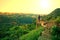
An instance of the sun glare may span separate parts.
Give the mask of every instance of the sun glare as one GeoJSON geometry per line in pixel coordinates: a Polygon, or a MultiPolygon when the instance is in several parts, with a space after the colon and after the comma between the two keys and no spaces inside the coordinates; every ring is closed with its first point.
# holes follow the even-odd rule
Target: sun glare
{"type": "Polygon", "coordinates": [[[42,0],[40,4],[42,8],[49,8],[49,4],[48,0],[42,0]]]}
{"type": "Polygon", "coordinates": [[[54,9],[59,8],[60,8],[60,0],[0,0],[0,12],[10,12],[23,13],[28,13],[39,14],[37,13],[42,14],[47,14],[53,11],[54,9]],[[57,5],[57,6],[56,7],[56,5],[57,5]]]}

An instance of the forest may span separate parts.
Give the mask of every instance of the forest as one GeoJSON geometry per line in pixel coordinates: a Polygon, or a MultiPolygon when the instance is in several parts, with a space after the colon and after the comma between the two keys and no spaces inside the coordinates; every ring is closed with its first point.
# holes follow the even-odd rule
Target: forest
{"type": "Polygon", "coordinates": [[[48,23],[48,22],[52,22],[53,21],[55,23],[55,25],[53,25],[52,27],[50,27],[50,29],[47,29],[47,28],[45,29],[45,27],[43,27],[42,25],[39,25],[39,27],[38,28],[36,28],[36,21],[39,15],[36,15],[36,14],[17,14],[16,12],[15,14],[2,14],[2,13],[0,13],[0,40],[46,40],[46,39],[44,39],[44,35],[46,35],[44,34],[44,35],[42,35],[44,30],[47,30],[46,32],[49,31],[49,33],[48,34],[50,35],[50,39],[46,37],[48,40],[52,39],[51,40],[60,40],[60,8],[58,8],[52,11],[50,14],[41,16],[41,19],[48,23]],[[49,34],[50,33],[50,34],[49,34]]]}

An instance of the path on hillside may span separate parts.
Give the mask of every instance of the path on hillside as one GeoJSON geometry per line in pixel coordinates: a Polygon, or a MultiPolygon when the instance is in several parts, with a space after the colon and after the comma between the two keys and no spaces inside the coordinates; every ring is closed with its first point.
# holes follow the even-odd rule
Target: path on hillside
{"type": "Polygon", "coordinates": [[[51,31],[49,29],[45,28],[45,29],[42,33],[42,35],[37,39],[40,40],[51,40],[51,35],[49,31],[51,31]]]}

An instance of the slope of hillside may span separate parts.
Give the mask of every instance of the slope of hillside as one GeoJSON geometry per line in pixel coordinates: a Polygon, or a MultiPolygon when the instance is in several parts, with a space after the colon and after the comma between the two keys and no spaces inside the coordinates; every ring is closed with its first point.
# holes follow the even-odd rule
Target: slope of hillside
{"type": "Polygon", "coordinates": [[[60,8],[55,9],[54,11],[52,11],[50,15],[60,16],[60,8]]]}
{"type": "Polygon", "coordinates": [[[46,16],[46,20],[54,20],[59,17],[60,17],[60,8],[58,8],[56,9],[46,16]]]}

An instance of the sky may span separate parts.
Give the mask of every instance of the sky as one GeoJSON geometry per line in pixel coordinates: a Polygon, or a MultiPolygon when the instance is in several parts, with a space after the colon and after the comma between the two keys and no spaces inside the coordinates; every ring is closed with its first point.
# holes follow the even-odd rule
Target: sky
{"type": "Polygon", "coordinates": [[[59,8],[60,8],[60,0],[0,0],[0,12],[10,12],[23,13],[27,13],[40,14],[47,14],[51,13],[54,9],[59,8]]]}

